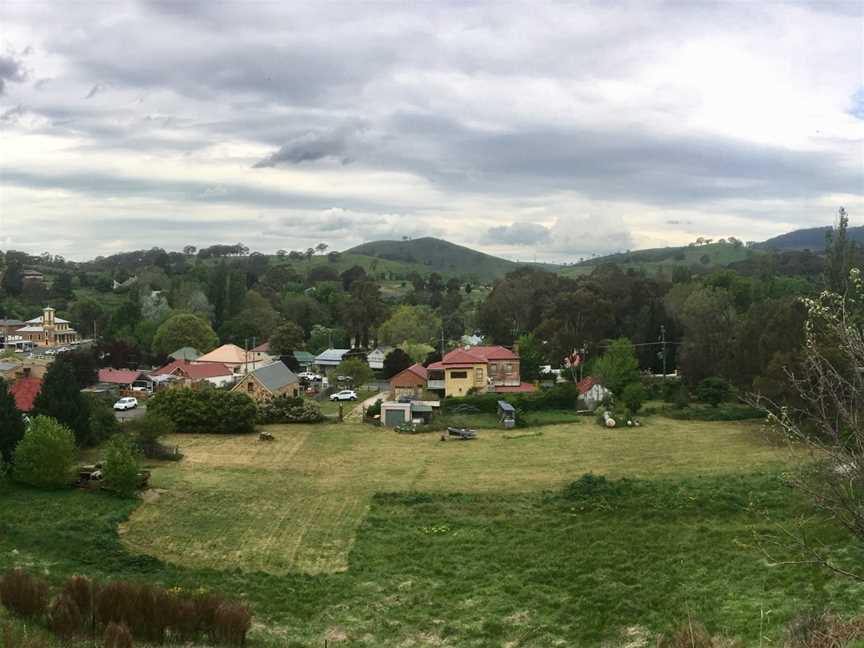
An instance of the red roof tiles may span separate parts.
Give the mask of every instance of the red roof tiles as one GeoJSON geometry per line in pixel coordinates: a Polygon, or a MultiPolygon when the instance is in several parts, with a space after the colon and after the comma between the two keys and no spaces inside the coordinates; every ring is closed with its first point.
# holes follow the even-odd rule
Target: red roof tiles
{"type": "Polygon", "coordinates": [[[42,379],[34,377],[28,377],[17,380],[9,390],[15,399],[17,408],[22,412],[28,412],[32,410],[34,401],[41,390],[42,384],[42,379]]]}
{"type": "Polygon", "coordinates": [[[390,384],[395,387],[398,386],[413,386],[424,383],[427,379],[427,369],[421,364],[415,363],[390,379],[390,384]]]}
{"type": "Polygon", "coordinates": [[[131,385],[141,374],[141,372],[134,370],[122,369],[104,368],[99,370],[98,375],[98,382],[103,383],[122,385],[131,385]]]}
{"type": "Polygon", "coordinates": [[[478,347],[458,348],[446,354],[442,361],[445,366],[484,363],[493,360],[515,360],[520,357],[512,351],[502,346],[476,346],[478,347]]]}
{"type": "Polygon", "coordinates": [[[154,371],[153,375],[179,374],[187,377],[192,380],[203,380],[208,378],[212,378],[232,375],[233,371],[224,364],[215,362],[201,363],[192,362],[185,360],[175,360],[154,371]]]}

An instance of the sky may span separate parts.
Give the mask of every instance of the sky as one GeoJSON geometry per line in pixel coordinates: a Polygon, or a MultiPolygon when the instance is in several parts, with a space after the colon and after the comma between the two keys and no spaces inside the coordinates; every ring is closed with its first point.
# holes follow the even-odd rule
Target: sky
{"type": "Polygon", "coordinates": [[[623,250],[685,244],[699,237],[760,240],[798,228],[831,225],[840,206],[846,206],[852,224],[864,224],[864,2],[689,1],[589,2],[283,2],[196,0],[82,1],[0,0],[0,248],[52,253],[79,260],[131,249],[242,242],[255,251],[305,249],[323,241],[336,251],[370,240],[436,236],[514,260],[566,261],[623,250]]]}

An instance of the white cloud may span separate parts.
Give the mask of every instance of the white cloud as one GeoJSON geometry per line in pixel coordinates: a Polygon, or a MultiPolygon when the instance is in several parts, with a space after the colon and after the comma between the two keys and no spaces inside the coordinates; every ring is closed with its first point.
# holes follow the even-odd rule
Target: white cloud
{"type": "Polygon", "coordinates": [[[5,244],[40,253],[46,244],[40,227],[58,233],[57,252],[73,257],[101,254],[117,245],[179,247],[188,242],[242,240],[255,249],[304,246],[326,236],[334,247],[376,238],[436,234],[501,254],[561,260],[621,249],[683,243],[701,235],[760,239],[797,227],[830,223],[839,204],[846,204],[854,221],[864,210],[864,123],[860,102],[864,63],[860,3],[743,3],[531,4],[364,4],[349,12],[333,3],[259,3],[253,13],[242,3],[169,3],[125,1],[110,8],[84,4],[62,15],[45,3],[0,4],[4,35],[0,74],[5,80],[0,103],[0,221],[14,233],[0,232],[5,244]]]}

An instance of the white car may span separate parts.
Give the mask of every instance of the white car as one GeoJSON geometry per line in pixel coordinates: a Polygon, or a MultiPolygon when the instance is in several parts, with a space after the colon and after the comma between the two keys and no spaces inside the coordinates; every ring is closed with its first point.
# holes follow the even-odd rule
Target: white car
{"type": "Polygon", "coordinates": [[[136,408],[138,405],[138,400],[134,397],[123,397],[118,400],[113,406],[114,410],[122,411],[136,408]]]}
{"type": "Polygon", "coordinates": [[[330,401],[344,401],[348,400],[350,401],[357,400],[357,395],[355,391],[346,389],[335,393],[330,396],[330,401]]]}
{"type": "Polygon", "coordinates": [[[322,376],[313,372],[305,371],[307,372],[302,372],[298,374],[299,378],[312,382],[322,381],[322,376]]]}

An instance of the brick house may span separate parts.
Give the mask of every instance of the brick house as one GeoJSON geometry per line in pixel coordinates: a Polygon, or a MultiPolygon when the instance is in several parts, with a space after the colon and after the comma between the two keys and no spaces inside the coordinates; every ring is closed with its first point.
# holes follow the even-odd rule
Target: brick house
{"type": "Polygon", "coordinates": [[[425,389],[428,375],[427,369],[421,364],[416,363],[393,376],[389,381],[391,395],[396,399],[404,397],[419,397],[425,389]]]}
{"type": "Polygon", "coordinates": [[[279,395],[286,395],[297,397],[300,391],[299,379],[282,361],[277,361],[249,372],[233,387],[232,391],[244,393],[257,402],[260,403],[279,395]]]}
{"type": "Polygon", "coordinates": [[[529,383],[522,383],[520,376],[520,357],[511,350],[501,346],[476,346],[456,349],[446,354],[442,360],[428,366],[427,388],[444,392],[445,396],[466,396],[470,391],[481,392],[527,392],[534,391],[535,387],[529,383]]]}

